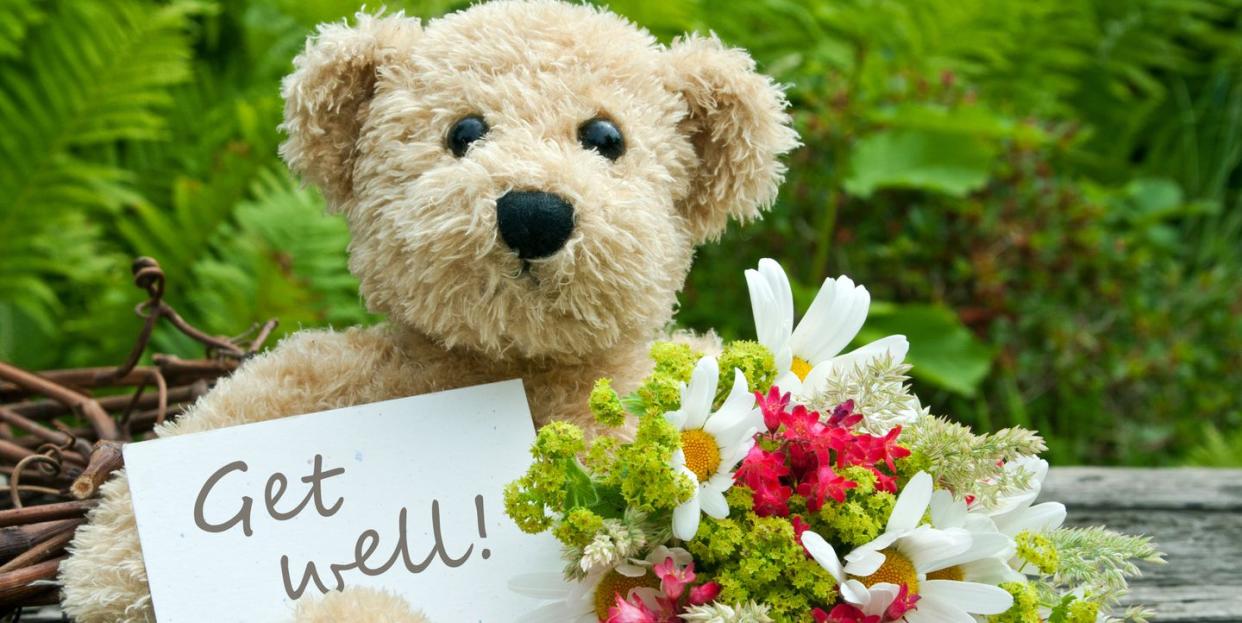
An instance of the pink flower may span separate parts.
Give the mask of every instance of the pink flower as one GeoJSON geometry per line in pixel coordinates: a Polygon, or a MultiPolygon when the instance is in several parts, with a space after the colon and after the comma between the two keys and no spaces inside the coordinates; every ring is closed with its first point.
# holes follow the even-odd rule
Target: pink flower
{"type": "Polygon", "coordinates": [[[774,432],[779,428],[790,401],[791,394],[787,392],[782,394],[777,386],[772,386],[765,397],[761,392],[755,392],[756,400],[762,412],[765,424],[769,432],[774,432]]]}
{"type": "Polygon", "coordinates": [[[834,607],[831,612],[824,615],[822,610],[817,609],[812,613],[817,623],[881,623],[881,615],[867,615],[857,607],[850,604],[841,603],[834,607]]]}
{"type": "Polygon", "coordinates": [[[753,498],[753,509],[756,514],[762,517],[771,516],[789,516],[788,500],[793,493],[792,488],[782,485],[779,481],[761,482],[754,491],[753,498]]]}
{"type": "Polygon", "coordinates": [[[785,427],[783,433],[785,439],[795,441],[810,442],[826,428],[820,421],[820,417],[818,412],[808,410],[803,405],[797,405],[784,415],[783,422],[785,427]]]}
{"type": "Polygon", "coordinates": [[[866,461],[873,464],[881,461],[885,462],[890,471],[895,471],[895,459],[903,458],[911,454],[909,449],[898,445],[897,438],[901,431],[901,426],[896,426],[883,437],[878,437],[867,435],[858,437],[858,445],[866,461]]]}
{"type": "Polygon", "coordinates": [[[666,596],[671,600],[677,600],[684,592],[687,585],[692,583],[696,576],[693,570],[694,562],[689,562],[684,569],[678,569],[672,557],[668,557],[665,561],[654,566],[653,571],[657,578],[661,579],[661,586],[666,596]]]}
{"type": "Polygon", "coordinates": [[[758,489],[760,484],[764,482],[774,482],[789,474],[789,470],[784,453],[780,451],[766,451],[757,445],[750,449],[735,473],[735,480],[753,489],[758,489]]]}
{"type": "Polygon", "coordinates": [[[688,597],[689,604],[693,606],[702,605],[714,601],[721,591],[721,586],[712,580],[699,586],[690,589],[688,597]]]}
{"type": "Polygon", "coordinates": [[[609,609],[606,623],[659,623],[656,613],[651,610],[640,600],[636,598],[629,602],[617,594],[615,604],[609,609]]]}
{"type": "Polygon", "coordinates": [[[806,498],[807,509],[812,512],[818,512],[823,506],[826,497],[830,497],[838,503],[844,503],[846,496],[846,491],[855,488],[858,484],[835,473],[829,464],[821,464],[813,475],[812,479],[805,481],[798,486],[798,493],[806,498]]]}
{"type": "Polygon", "coordinates": [[[909,611],[916,609],[916,604],[919,600],[920,596],[916,594],[910,594],[907,585],[901,584],[897,595],[884,613],[885,619],[889,621],[895,621],[900,619],[909,611]]]}
{"type": "Polygon", "coordinates": [[[876,478],[875,486],[877,491],[882,491],[895,494],[899,491],[894,477],[885,474],[874,467],[870,467],[876,478]]]}

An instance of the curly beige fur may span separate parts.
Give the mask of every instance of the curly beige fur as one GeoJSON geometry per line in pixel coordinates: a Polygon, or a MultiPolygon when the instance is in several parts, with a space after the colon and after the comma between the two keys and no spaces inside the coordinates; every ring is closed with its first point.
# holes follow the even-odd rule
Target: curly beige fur
{"type": "MultiPolygon", "coordinates": [[[[559,419],[591,426],[585,403],[594,379],[608,375],[623,392],[648,373],[647,346],[669,323],[696,245],[719,235],[729,220],[751,220],[772,202],[784,170],[777,157],[796,145],[782,94],[743,52],[697,35],[662,47],[647,32],[604,10],[549,0],[499,0],[422,24],[414,17],[359,14],[354,25],[324,25],[295,62],[295,72],[284,82],[286,143],[280,149],[289,166],[322,189],[332,210],[345,214],[351,230],[350,264],[369,308],[389,317],[380,327],[300,332],[248,363],[157,434],[168,436],[511,378],[523,378],[536,425],[559,419]],[[524,265],[496,233],[496,199],[512,189],[554,192],[574,205],[574,232],[560,252],[524,265]],[[600,115],[615,122],[625,135],[626,153],[614,162],[577,144],[577,127],[600,115]],[[458,159],[445,148],[445,135],[457,118],[482,114],[492,130],[458,159]]],[[[103,487],[103,500],[76,535],[61,573],[65,611],[84,623],[154,621],[125,473],[103,487]]],[[[299,621],[416,621],[398,597],[349,588],[344,593],[300,604],[299,621]]],[[[680,336],[710,349],[714,339],[680,336]]]]}

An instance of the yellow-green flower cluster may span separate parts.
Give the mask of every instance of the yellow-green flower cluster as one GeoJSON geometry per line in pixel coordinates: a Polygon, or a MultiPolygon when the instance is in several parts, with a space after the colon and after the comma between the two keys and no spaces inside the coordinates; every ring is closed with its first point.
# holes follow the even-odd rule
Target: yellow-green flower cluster
{"type": "MultiPolygon", "coordinates": [[[[534,461],[524,476],[506,486],[504,494],[506,512],[524,532],[539,533],[551,527],[554,517],[548,513],[559,514],[571,495],[576,498],[584,494],[581,469],[577,467],[576,454],[584,449],[584,436],[581,428],[565,422],[558,422],[547,425],[539,431],[531,451],[534,461]]],[[[589,488],[589,478],[585,484],[589,488]]]]}
{"type": "Polygon", "coordinates": [[[705,518],[695,538],[687,543],[687,547],[706,574],[721,585],[720,603],[744,603],[752,601],[770,606],[769,616],[776,622],[811,622],[811,609],[833,602],[837,596],[835,579],[808,555],[795,540],[792,524],[785,517],[760,517],[751,511],[750,491],[743,487],[735,487],[727,494],[732,510],[728,518],[721,520],[705,518]]]}
{"type": "MultiPolygon", "coordinates": [[[[566,422],[552,422],[540,430],[531,451],[534,461],[524,476],[507,486],[505,492],[505,510],[522,530],[534,533],[552,529],[554,535],[569,548],[582,548],[592,541],[608,518],[620,518],[627,512],[651,513],[671,510],[692,495],[695,485],[690,478],[671,468],[672,456],[680,446],[680,435],[661,414],[640,417],[634,442],[625,444],[615,437],[601,436],[587,446],[583,429],[566,422]]],[[[596,384],[590,405],[601,421],[620,423],[624,418],[620,400],[606,380],[596,384]]],[[[677,358],[664,358],[667,366],[677,358]]]]}
{"type": "Polygon", "coordinates": [[[688,345],[670,342],[655,342],[650,349],[650,355],[654,363],[654,369],[635,393],[640,414],[659,415],[677,409],[680,405],[680,389],[682,384],[690,380],[694,367],[701,355],[688,345]]]}
{"type": "Polygon", "coordinates": [[[883,532],[896,498],[890,493],[875,490],[875,476],[869,469],[855,466],[839,471],[842,476],[857,483],[857,487],[848,491],[844,503],[825,504],[817,514],[807,518],[818,533],[831,541],[854,547],[870,542],[883,532]]]}
{"type": "Polygon", "coordinates": [[[1007,611],[1001,614],[988,617],[989,623],[1042,623],[1040,612],[1041,605],[1038,593],[1034,585],[1024,582],[1010,582],[1001,584],[1000,587],[1010,593],[1014,599],[1013,606],[1007,611]]]}
{"type": "Polygon", "coordinates": [[[1059,567],[1059,553],[1051,541],[1045,534],[1028,531],[1023,531],[1016,536],[1015,540],[1017,544],[1017,556],[1038,569],[1041,574],[1050,575],[1056,572],[1059,567]]]}
{"type": "Polygon", "coordinates": [[[718,358],[720,374],[715,401],[718,405],[726,398],[733,385],[736,370],[740,370],[747,380],[749,390],[766,392],[771,386],[776,376],[774,356],[764,345],[754,341],[739,340],[728,343],[718,358]]]}
{"type": "Polygon", "coordinates": [[[1099,613],[1100,605],[1092,601],[1080,599],[1070,603],[1066,610],[1065,623],[1096,623],[1099,613]]]}
{"type": "Polygon", "coordinates": [[[554,536],[563,543],[571,547],[584,547],[593,540],[597,532],[602,528],[604,519],[589,509],[579,507],[568,512],[562,521],[557,524],[553,531],[554,536]]]}
{"type": "Polygon", "coordinates": [[[626,416],[626,411],[618,395],[611,385],[611,379],[603,378],[596,381],[589,398],[588,405],[590,410],[597,422],[604,426],[611,427],[617,427],[624,423],[626,416]]]}
{"type": "Polygon", "coordinates": [[[644,415],[640,419],[635,442],[615,447],[613,463],[605,470],[607,475],[605,483],[617,488],[627,507],[637,511],[648,513],[664,510],[670,510],[693,496],[695,483],[689,478],[671,468],[671,458],[680,445],[680,434],[660,415],[644,415]]]}

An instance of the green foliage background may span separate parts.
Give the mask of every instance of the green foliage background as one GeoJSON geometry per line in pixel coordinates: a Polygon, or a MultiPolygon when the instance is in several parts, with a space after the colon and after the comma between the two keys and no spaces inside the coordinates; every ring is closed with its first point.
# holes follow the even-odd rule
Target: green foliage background
{"type": "MultiPolygon", "coordinates": [[[[844,273],[869,286],[877,302],[860,340],[900,331],[911,336],[918,389],[938,410],[987,429],[1019,424],[1044,430],[1060,462],[1163,464],[1185,461],[1221,465],[1242,461],[1242,371],[1242,0],[747,0],[618,0],[610,5],[667,40],[686,30],[714,31],[729,43],[749,48],[765,70],[787,84],[802,142],[778,205],[761,224],[734,232],[701,252],[683,299],[680,323],[734,337],[753,334],[742,271],[766,255],[785,263],[803,309],[824,277],[844,273]]],[[[293,181],[277,158],[280,80],[315,24],[348,16],[357,0],[3,0],[0,14],[0,358],[37,368],[118,362],[138,326],[128,310],[140,297],[127,280],[127,260],[139,254],[158,257],[170,279],[170,300],[192,323],[229,335],[270,316],[282,319],[282,330],[370,322],[345,266],[346,230],[340,219],[323,215],[320,195],[293,181]]],[[[388,6],[428,18],[465,5],[455,0],[413,0],[388,6]]],[[[159,333],[158,348],[193,355],[197,349],[171,333],[159,333]]]]}

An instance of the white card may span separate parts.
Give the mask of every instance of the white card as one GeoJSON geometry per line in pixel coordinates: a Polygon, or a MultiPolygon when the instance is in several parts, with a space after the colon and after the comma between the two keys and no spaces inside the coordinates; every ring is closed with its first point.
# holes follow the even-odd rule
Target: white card
{"type": "Polygon", "coordinates": [[[508,579],[523,573],[560,572],[559,545],[551,536],[522,534],[503,512],[502,489],[529,467],[534,431],[521,381],[511,381],[351,407],[127,445],[124,454],[156,616],[161,623],[290,621],[296,595],[317,596],[322,593],[307,571],[310,564],[324,587],[335,588],[334,563],[345,586],[373,586],[397,592],[437,623],[471,622],[504,623],[539,604],[508,589],[508,579]],[[406,528],[403,548],[398,524],[404,516],[406,528]],[[439,540],[434,529],[438,514],[439,540]]]}

